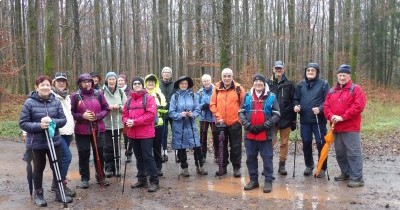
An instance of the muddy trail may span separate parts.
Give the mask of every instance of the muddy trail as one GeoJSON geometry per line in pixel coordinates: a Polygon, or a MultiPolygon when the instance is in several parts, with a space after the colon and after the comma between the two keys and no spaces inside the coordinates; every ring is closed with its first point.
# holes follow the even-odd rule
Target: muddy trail
{"type": "MultiPolygon", "coordinates": [[[[330,180],[326,177],[322,178],[306,177],[302,175],[305,168],[301,150],[302,144],[297,142],[297,148],[295,177],[293,177],[293,165],[294,143],[290,144],[287,166],[288,176],[280,176],[277,172],[278,152],[279,148],[275,146],[274,165],[274,173],[275,179],[272,192],[268,194],[262,192],[263,183],[260,169],[260,188],[250,191],[244,191],[243,188],[249,179],[243,151],[241,178],[234,178],[231,165],[228,166],[228,174],[222,177],[215,177],[214,174],[218,167],[213,161],[212,152],[209,152],[205,166],[209,174],[205,176],[198,176],[196,172],[192,155],[188,155],[190,178],[179,177],[180,167],[174,161],[174,153],[169,151],[169,161],[163,165],[164,176],[160,178],[160,190],[155,193],[148,193],[146,189],[131,189],[130,187],[136,180],[136,173],[135,160],[128,162],[124,195],[121,193],[122,187],[122,179],[110,178],[111,185],[102,189],[94,182],[94,166],[91,165],[91,178],[89,189],[79,189],[80,179],[78,168],[78,159],[76,147],[73,143],[71,147],[73,158],[68,176],[69,182],[68,186],[76,190],[77,194],[73,202],[67,206],[71,209],[387,209],[400,209],[400,174],[398,132],[377,141],[363,141],[364,159],[364,174],[365,186],[361,188],[348,188],[346,182],[336,182],[332,178],[340,173],[334,154],[333,148],[331,148],[328,160],[330,180]]],[[[22,158],[25,146],[22,142],[2,139],[0,143],[0,209],[38,209],[30,198],[26,174],[26,165],[22,158]]],[[[50,209],[61,209],[63,205],[54,201],[54,193],[50,191],[51,179],[52,179],[50,169],[47,164],[45,171],[44,180],[45,197],[50,209]]],[[[317,159],[316,152],[313,159],[317,159]]],[[[263,165],[260,160],[259,166],[263,165]]]]}

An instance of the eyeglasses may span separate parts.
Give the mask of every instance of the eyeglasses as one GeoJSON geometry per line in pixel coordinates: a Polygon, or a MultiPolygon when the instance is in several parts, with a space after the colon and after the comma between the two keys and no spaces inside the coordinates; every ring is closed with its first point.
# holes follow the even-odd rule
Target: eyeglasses
{"type": "Polygon", "coordinates": [[[132,85],[134,86],[141,85],[141,83],[139,82],[133,82],[132,85]]]}
{"type": "Polygon", "coordinates": [[[167,71],[162,72],[165,73],[171,74],[171,72],[167,71]]]}
{"type": "Polygon", "coordinates": [[[305,71],[307,72],[316,72],[316,69],[312,68],[310,68],[305,71]]]}

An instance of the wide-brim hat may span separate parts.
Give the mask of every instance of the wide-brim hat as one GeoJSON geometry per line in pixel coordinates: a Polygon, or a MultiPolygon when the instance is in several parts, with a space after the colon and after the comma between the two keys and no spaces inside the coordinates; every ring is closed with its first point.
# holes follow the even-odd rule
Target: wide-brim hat
{"type": "Polygon", "coordinates": [[[194,84],[192,79],[190,77],[186,76],[181,76],[181,78],[180,76],[176,82],[175,80],[174,87],[175,89],[179,89],[179,86],[180,82],[184,81],[185,79],[188,83],[188,89],[192,88],[194,84]]]}

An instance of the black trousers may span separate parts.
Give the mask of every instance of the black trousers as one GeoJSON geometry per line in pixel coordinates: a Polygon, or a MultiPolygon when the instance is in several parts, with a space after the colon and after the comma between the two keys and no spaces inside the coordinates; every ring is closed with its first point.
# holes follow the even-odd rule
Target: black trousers
{"type": "Polygon", "coordinates": [[[81,176],[81,180],[90,180],[89,160],[90,156],[90,148],[92,148],[92,154],[93,152],[96,173],[96,177],[97,179],[100,172],[102,174],[101,175],[104,179],[104,157],[103,153],[104,143],[104,132],[100,132],[97,136],[97,148],[95,148],[94,140],[93,139],[92,135],[84,135],[76,134],[76,143],[78,151],[79,161],[79,171],[81,176]],[[100,160],[100,171],[98,171],[97,161],[97,157],[100,160]],[[98,157],[97,156],[96,151],[96,149],[98,153],[98,157]]]}
{"type": "Polygon", "coordinates": [[[225,168],[229,163],[228,159],[229,159],[230,156],[230,161],[232,162],[233,168],[240,168],[241,166],[242,148],[242,128],[241,124],[238,122],[230,126],[228,126],[224,128],[220,128],[216,127],[216,132],[213,139],[216,151],[218,152],[219,151],[219,147],[218,142],[219,138],[218,136],[222,130],[223,132],[224,130],[225,137],[223,153],[223,164],[225,168]],[[228,150],[228,146],[230,146],[230,155],[228,151],[228,150]]]}
{"type": "MultiPolygon", "coordinates": [[[[56,175],[54,169],[54,164],[52,164],[51,154],[49,149],[43,149],[41,150],[29,150],[30,153],[31,151],[31,155],[33,162],[33,180],[34,188],[35,190],[42,189],[43,181],[43,172],[45,168],[46,164],[46,154],[50,162],[50,166],[52,170],[53,174],[53,180],[57,180],[56,175]]],[[[55,150],[57,161],[60,170],[61,172],[62,163],[61,159],[62,151],[60,146],[55,146],[55,150]]]]}

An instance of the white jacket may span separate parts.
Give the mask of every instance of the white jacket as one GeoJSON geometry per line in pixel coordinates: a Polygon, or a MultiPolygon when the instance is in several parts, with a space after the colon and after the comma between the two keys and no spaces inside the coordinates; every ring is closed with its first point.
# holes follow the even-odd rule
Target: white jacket
{"type": "Polygon", "coordinates": [[[64,98],[63,98],[59,95],[52,91],[52,92],[55,96],[56,99],[60,101],[63,108],[63,111],[66,117],[67,121],[66,125],[64,127],[60,128],[59,129],[60,135],[72,135],[74,134],[74,130],[75,124],[71,111],[71,102],[70,95],[66,96],[65,100],[64,98]]]}

